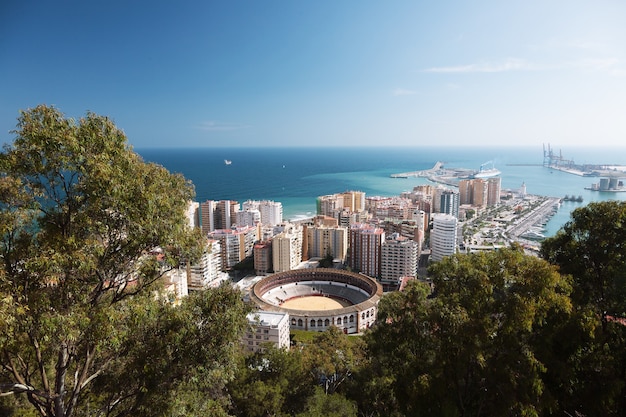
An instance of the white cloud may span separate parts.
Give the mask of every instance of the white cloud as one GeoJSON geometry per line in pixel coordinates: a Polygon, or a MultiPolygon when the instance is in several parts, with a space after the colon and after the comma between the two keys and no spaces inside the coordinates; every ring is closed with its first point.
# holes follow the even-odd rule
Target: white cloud
{"type": "Polygon", "coordinates": [[[248,128],[250,126],[238,124],[227,123],[216,121],[206,121],[198,125],[196,129],[207,131],[230,131],[244,129],[248,128]]]}
{"type": "Polygon", "coordinates": [[[398,88],[397,88],[393,91],[393,95],[396,96],[404,96],[413,95],[417,94],[417,92],[413,90],[398,88]]]}
{"type": "Polygon", "coordinates": [[[491,73],[511,71],[530,71],[540,69],[537,66],[530,64],[524,60],[511,58],[501,63],[484,63],[463,65],[459,66],[441,67],[435,67],[424,70],[425,72],[442,73],[491,73]]]}
{"type": "Polygon", "coordinates": [[[613,70],[620,61],[616,58],[604,58],[602,59],[586,59],[576,62],[573,66],[585,69],[592,70],[613,70]]]}

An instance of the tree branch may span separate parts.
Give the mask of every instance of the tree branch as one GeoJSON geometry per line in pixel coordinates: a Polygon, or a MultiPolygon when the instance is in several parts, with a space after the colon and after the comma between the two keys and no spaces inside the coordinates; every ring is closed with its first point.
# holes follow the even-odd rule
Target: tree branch
{"type": "Polygon", "coordinates": [[[34,349],[36,354],[37,364],[40,374],[44,391],[50,392],[50,389],[44,364],[39,343],[36,337],[29,333],[29,338],[34,349]]]}

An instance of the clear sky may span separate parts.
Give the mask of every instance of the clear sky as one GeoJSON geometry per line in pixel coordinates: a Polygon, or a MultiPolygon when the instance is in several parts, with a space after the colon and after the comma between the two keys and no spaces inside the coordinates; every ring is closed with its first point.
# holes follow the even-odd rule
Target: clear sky
{"type": "Polygon", "coordinates": [[[56,106],[69,117],[79,118],[88,111],[111,117],[136,148],[187,146],[323,146],[520,145],[539,146],[548,142],[557,147],[626,144],[626,0],[427,1],[409,0],[301,0],[161,1],[107,0],[53,1],[3,0],[0,7],[0,141],[11,142],[19,110],[43,103],[56,106]]]}

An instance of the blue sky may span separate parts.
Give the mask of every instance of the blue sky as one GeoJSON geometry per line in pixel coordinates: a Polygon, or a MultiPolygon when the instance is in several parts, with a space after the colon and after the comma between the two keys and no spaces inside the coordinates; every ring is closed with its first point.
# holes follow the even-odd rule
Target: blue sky
{"type": "Polygon", "coordinates": [[[286,146],[324,146],[521,145],[538,146],[549,142],[556,147],[626,144],[626,2],[561,0],[493,1],[283,1],[279,0],[221,1],[42,1],[6,0],[0,3],[0,126],[2,142],[11,141],[19,111],[43,103],[56,106],[69,117],[79,118],[89,110],[112,118],[135,147],[286,146]]]}

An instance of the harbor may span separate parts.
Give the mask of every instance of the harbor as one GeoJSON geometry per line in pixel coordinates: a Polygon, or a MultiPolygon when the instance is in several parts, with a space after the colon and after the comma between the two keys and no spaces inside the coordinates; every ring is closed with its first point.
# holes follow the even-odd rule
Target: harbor
{"type": "Polygon", "coordinates": [[[439,161],[431,168],[424,170],[413,171],[394,174],[391,174],[391,178],[407,178],[418,177],[427,178],[429,181],[447,185],[457,187],[460,180],[465,179],[485,179],[498,176],[501,172],[494,167],[492,160],[482,164],[478,170],[463,168],[446,168],[443,162],[439,161]]]}
{"type": "Polygon", "coordinates": [[[580,176],[589,177],[593,177],[622,178],[626,177],[626,166],[612,163],[602,164],[578,164],[572,159],[565,158],[559,149],[558,155],[553,148],[548,143],[547,148],[544,144],[543,153],[543,166],[552,169],[580,176]]]}

